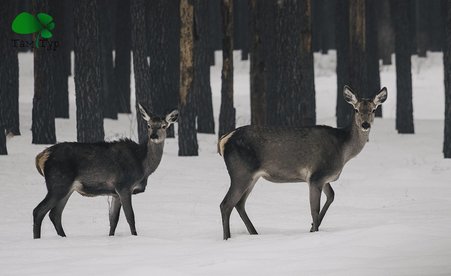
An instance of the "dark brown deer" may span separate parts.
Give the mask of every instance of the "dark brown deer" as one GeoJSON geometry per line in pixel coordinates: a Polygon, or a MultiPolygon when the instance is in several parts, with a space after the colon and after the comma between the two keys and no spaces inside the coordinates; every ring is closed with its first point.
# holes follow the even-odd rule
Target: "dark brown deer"
{"type": "Polygon", "coordinates": [[[245,211],[245,203],[255,184],[260,177],[272,182],[307,182],[309,186],[309,194],[311,214],[313,221],[310,232],[317,231],[330,205],[334,199],[334,192],[330,183],[338,179],[345,164],[351,159],[360,153],[368,139],[370,129],[374,119],[375,111],[387,98],[387,91],[385,87],[372,99],[358,99],[348,86],[344,87],[344,99],[353,106],[355,110],[350,127],[339,129],[326,126],[316,126],[301,128],[265,128],[254,126],[247,126],[241,127],[221,137],[218,143],[219,153],[223,156],[231,181],[230,187],[220,206],[222,216],[224,240],[230,238],[229,218],[234,207],[244,222],[250,234],[258,234],[245,211]],[[322,190],[328,198],[320,211],[320,200],[322,190]]]}
{"type": "Polygon", "coordinates": [[[138,105],[140,112],[148,127],[148,139],[146,143],[138,144],[128,139],[111,142],[85,143],[60,143],[46,149],[36,156],[36,166],[39,173],[44,176],[48,192],[46,196],[33,211],[34,222],[33,233],[35,239],[40,238],[42,221],[46,214],[50,211],[49,215],[58,235],[66,237],[61,222],[61,218],[65,205],[74,190],[85,196],[92,196],[107,195],[112,196],[112,202],[109,213],[110,227],[109,235],[113,236],[118,222],[120,210],[122,205],[132,235],[137,235],[131,198],[132,194],[144,192],[147,184],[148,176],[156,170],[161,161],[166,133],[166,129],[178,119],[178,111],[174,110],[163,118],[148,115],[142,106],[138,105]]]}

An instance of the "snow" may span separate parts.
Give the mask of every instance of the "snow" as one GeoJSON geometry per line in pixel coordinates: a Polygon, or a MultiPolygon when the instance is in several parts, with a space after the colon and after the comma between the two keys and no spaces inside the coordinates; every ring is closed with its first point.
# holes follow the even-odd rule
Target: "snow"
{"type": "MultiPolygon", "coordinates": [[[[167,139],[163,160],[156,172],[150,176],[147,191],[133,197],[138,237],[131,236],[122,212],[115,237],[108,237],[108,197],[84,198],[74,192],[63,214],[63,225],[68,238],[58,237],[48,217],[44,219],[41,240],[32,240],[32,209],[44,198],[46,191],[44,180],[35,169],[34,156],[47,146],[31,144],[31,120],[33,76],[32,55],[20,54],[20,113],[22,135],[8,140],[9,156],[0,156],[0,275],[451,275],[451,161],[442,158],[444,100],[442,54],[429,53],[428,58],[412,57],[415,122],[416,135],[397,135],[394,126],[396,95],[395,71],[393,66],[381,66],[382,85],[387,86],[389,98],[384,105],[384,119],[376,119],[369,142],[359,156],[349,162],[337,182],[332,184],[337,195],[318,233],[309,233],[311,220],[308,199],[308,189],[305,183],[275,184],[260,179],[248,201],[247,211],[260,235],[250,236],[235,210],[231,219],[232,239],[223,242],[219,205],[229,186],[229,179],[222,159],[216,152],[216,135],[198,135],[200,157],[177,157],[177,140],[167,139]]],[[[336,95],[335,54],[331,52],[327,55],[315,55],[315,65],[318,123],[335,125],[334,115],[336,95]]],[[[238,125],[249,124],[249,63],[236,60],[235,87],[238,125]]],[[[105,120],[106,139],[113,140],[122,137],[136,138],[135,115],[120,115],[118,121],[105,120]]],[[[76,135],[74,85],[71,77],[71,119],[56,119],[58,141],[75,141],[76,135]]],[[[220,101],[220,63],[211,70],[215,116],[217,120],[220,101]]]]}

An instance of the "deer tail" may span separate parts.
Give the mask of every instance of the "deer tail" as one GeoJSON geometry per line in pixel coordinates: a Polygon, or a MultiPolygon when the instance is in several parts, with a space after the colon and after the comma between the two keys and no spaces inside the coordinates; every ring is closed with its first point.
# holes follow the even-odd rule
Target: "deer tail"
{"type": "Polygon", "coordinates": [[[42,176],[45,176],[44,173],[45,164],[50,154],[49,150],[47,149],[46,149],[40,153],[36,156],[35,163],[37,170],[42,176]]]}

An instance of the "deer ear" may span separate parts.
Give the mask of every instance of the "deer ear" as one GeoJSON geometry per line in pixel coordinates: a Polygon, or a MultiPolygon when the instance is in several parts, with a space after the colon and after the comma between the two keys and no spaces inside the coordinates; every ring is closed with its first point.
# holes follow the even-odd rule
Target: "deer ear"
{"type": "Polygon", "coordinates": [[[345,85],[344,87],[343,94],[345,101],[354,106],[357,104],[358,100],[355,94],[351,89],[349,86],[345,85]]]}
{"type": "Polygon", "coordinates": [[[150,117],[142,105],[138,103],[138,107],[143,119],[148,122],[152,119],[150,117]]]}
{"type": "Polygon", "coordinates": [[[179,113],[178,110],[173,110],[173,111],[168,114],[167,114],[165,119],[167,122],[167,123],[171,124],[176,122],[178,118],[179,113]]]}
{"type": "Polygon", "coordinates": [[[385,87],[383,87],[375,97],[374,96],[373,102],[376,106],[381,105],[386,100],[388,95],[387,88],[385,87]]]}

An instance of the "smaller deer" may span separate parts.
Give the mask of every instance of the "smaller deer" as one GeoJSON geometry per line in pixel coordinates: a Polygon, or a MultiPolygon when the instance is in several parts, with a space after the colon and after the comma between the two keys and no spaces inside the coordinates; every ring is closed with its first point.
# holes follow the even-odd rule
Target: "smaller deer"
{"type": "Polygon", "coordinates": [[[272,182],[307,182],[309,186],[309,193],[311,214],[313,221],[310,232],[317,231],[330,205],[334,199],[334,192],[330,183],[338,179],[345,164],[362,150],[367,141],[376,110],[387,98],[387,91],[384,86],[373,99],[358,99],[348,86],[344,86],[344,99],[354,107],[355,112],[350,127],[339,129],[326,126],[316,126],[301,128],[265,128],[254,126],[247,126],[241,127],[221,137],[218,143],[219,154],[223,156],[231,181],[231,185],[220,206],[222,217],[224,240],[230,238],[229,218],[234,207],[244,222],[250,234],[258,234],[245,211],[245,203],[255,184],[260,177],[272,182]],[[320,211],[320,200],[322,190],[328,198],[320,211]]]}
{"type": "Polygon", "coordinates": [[[46,149],[36,156],[36,167],[39,173],[45,177],[48,193],[33,211],[34,224],[33,229],[33,235],[35,239],[40,238],[42,220],[50,210],[49,216],[59,236],[66,236],[61,223],[61,218],[65,205],[74,190],[85,196],[91,196],[108,195],[113,196],[109,214],[110,226],[109,236],[113,236],[118,222],[120,210],[122,205],[132,235],[137,235],[134,214],[132,206],[131,195],[144,192],[147,184],[148,176],[156,170],[162,158],[166,129],[178,119],[178,110],[172,111],[163,118],[150,116],[142,106],[138,104],[139,110],[148,127],[148,139],[146,143],[139,144],[127,139],[111,142],[85,143],[67,142],[57,144],[46,149]]]}

